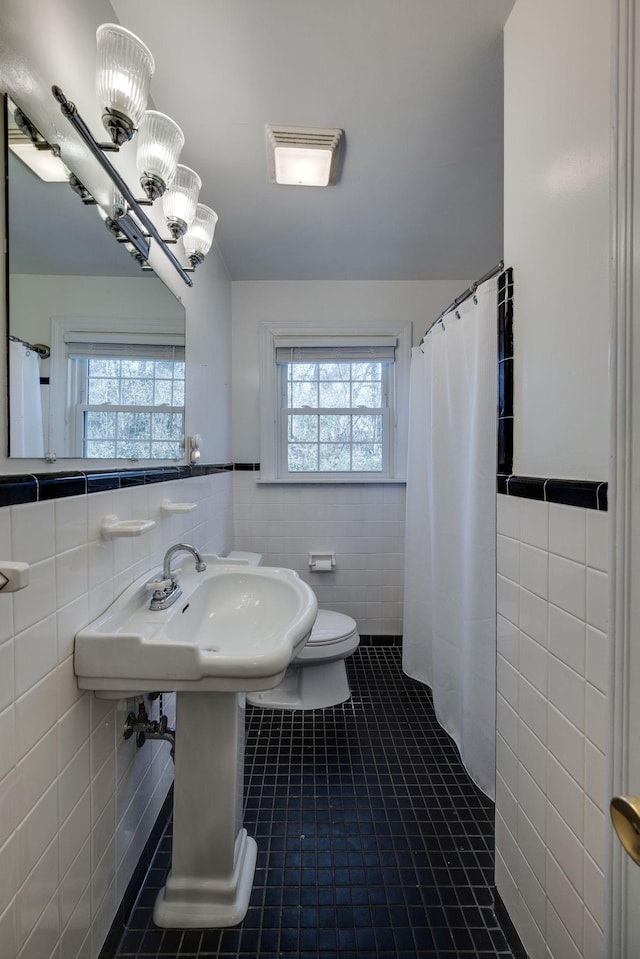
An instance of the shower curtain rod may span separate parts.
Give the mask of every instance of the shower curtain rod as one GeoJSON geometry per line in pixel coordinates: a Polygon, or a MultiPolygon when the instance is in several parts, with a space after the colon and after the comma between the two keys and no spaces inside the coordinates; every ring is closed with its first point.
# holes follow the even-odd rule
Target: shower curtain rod
{"type": "Polygon", "coordinates": [[[504,268],[504,261],[500,260],[495,266],[476,281],[466,290],[459,296],[442,312],[437,319],[433,321],[423,336],[421,344],[428,334],[437,324],[441,322],[446,315],[475,293],[478,287],[483,283],[501,272],[504,268]]]}
{"type": "Polygon", "coordinates": [[[43,359],[49,358],[50,354],[50,347],[43,344],[32,344],[14,335],[9,334],[7,338],[11,341],[22,343],[27,348],[38,354],[43,359]]]}

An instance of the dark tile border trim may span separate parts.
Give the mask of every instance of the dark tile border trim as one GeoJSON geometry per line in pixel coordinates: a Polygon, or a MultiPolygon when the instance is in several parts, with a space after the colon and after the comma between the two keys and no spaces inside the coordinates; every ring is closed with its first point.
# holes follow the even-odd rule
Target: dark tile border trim
{"type": "Polygon", "coordinates": [[[497,481],[497,492],[506,495],[602,511],[608,511],[608,483],[604,482],[522,476],[498,474],[497,481]]]}
{"type": "Polygon", "coordinates": [[[513,297],[513,268],[508,268],[499,276],[498,283],[497,350],[498,358],[498,385],[497,474],[511,474],[513,466],[513,297]]]}
{"type": "Polygon", "coordinates": [[[608,509],[608,486],[606,482],[597,482],[513,475],[513,430],[514,420],[513,399],[514,395],[513,374],[513,325],[514,285],[512,268],[507,268],[500,276],[498,282],[498,398],[497,457],[497,492],[501,494],[603,511],[608,509]]]}
{"type": "Polygon", "coordinates": [[[163,467],[143,469],[96,471],[73,471],[54,473],[10,474],[0,475],[0,507],[30,503],[66,497],[134,487],[232,471],[233,463],[190,466],[163,467]]]}
{"type": "Polygon", "coordinates": [[[99,955],[98,959],[113,959],[117,954],[119,944],[125,931],[126,925],[144,882],[145,877],[151,865],[159,843],[165,828],[171,817],[173,809],[173,784],[170,788],[133,873],[99,955]]]}

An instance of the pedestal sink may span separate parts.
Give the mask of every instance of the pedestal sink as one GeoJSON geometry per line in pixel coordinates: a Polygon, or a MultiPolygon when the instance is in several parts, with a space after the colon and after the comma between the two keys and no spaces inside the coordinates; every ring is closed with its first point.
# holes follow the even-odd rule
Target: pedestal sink
{"type": "Polygon", "coordinates": [[[238,924],[246,914],[255,870],[256,844],[242,826],[244,692],[274,687],[308,638],[318,610],[314,592],[290,569],[250,566],[209,555],[205,572],[196,573],[188,556],[179,575],[183,595],[168,610],[150,611],[147,582],[159,577],[152,572],[129,587],[104,614],[76,635],[74,665],[80,688],[94,690],[97,696],[121,699],[146,692],[177,691],[173,844],[172,869],[154,907],[154,923],[164,927],[220,927],[238,924]]]}

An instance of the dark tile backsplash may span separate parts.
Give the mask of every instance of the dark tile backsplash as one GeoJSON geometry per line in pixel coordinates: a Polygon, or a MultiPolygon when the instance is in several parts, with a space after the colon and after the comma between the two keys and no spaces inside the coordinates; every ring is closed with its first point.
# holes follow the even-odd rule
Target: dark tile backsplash
{"type": "Polygon", "coordinates": [[[194,467],[183,466],[128,470],[88,471],[71,471],[55,473],[14,474],[0,476],[0,507],[29,503],[59,498],[133,487],[154,483],[165,482],[230,471],[234,468],[232,464],[208,464],[194,467]]]}

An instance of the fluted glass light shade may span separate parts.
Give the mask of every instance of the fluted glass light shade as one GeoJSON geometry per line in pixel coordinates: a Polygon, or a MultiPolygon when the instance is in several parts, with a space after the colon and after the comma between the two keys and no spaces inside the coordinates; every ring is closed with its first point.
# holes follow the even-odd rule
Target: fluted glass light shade
{"type": "Polygon", "coordinates": [[[119,146],[131,139],[143,116],[147,103],[151,78],[155,67],[153,56],[144,43],[132,33],[119,25],[107,23],[100,26],[97,31],[97,50],[96,91],[99,104],[103,111],[103,123],[113,142],[119,146]]]}
{"type": "Polygon", "coordinates": [[[169,187],[163,197],[163,209],[167,224],[174,239],[177,239],[185,233],[195,216],[198,196],[202,183],[197,173],[184,165],[178,164],[175,175],[169,187]]]}
{"type": "Polygon", "coordinates": [[[184,236],[183,240],[185,252],[194,267],[203,261],[212,244],[216,225],[218,220],[218,215],[210,208],[202,204],[197,204],[195,217],[184,236]]]}
{"type": "Polygon", "coordinates": [[[184,136],[181,129],[171,118],[157,111],[146,111],[140,124],[138,133],[136,162],[141,184],[149,199],[154,200],[163,194],[174,177],[180,153],[184,144],[184,136]]]}

